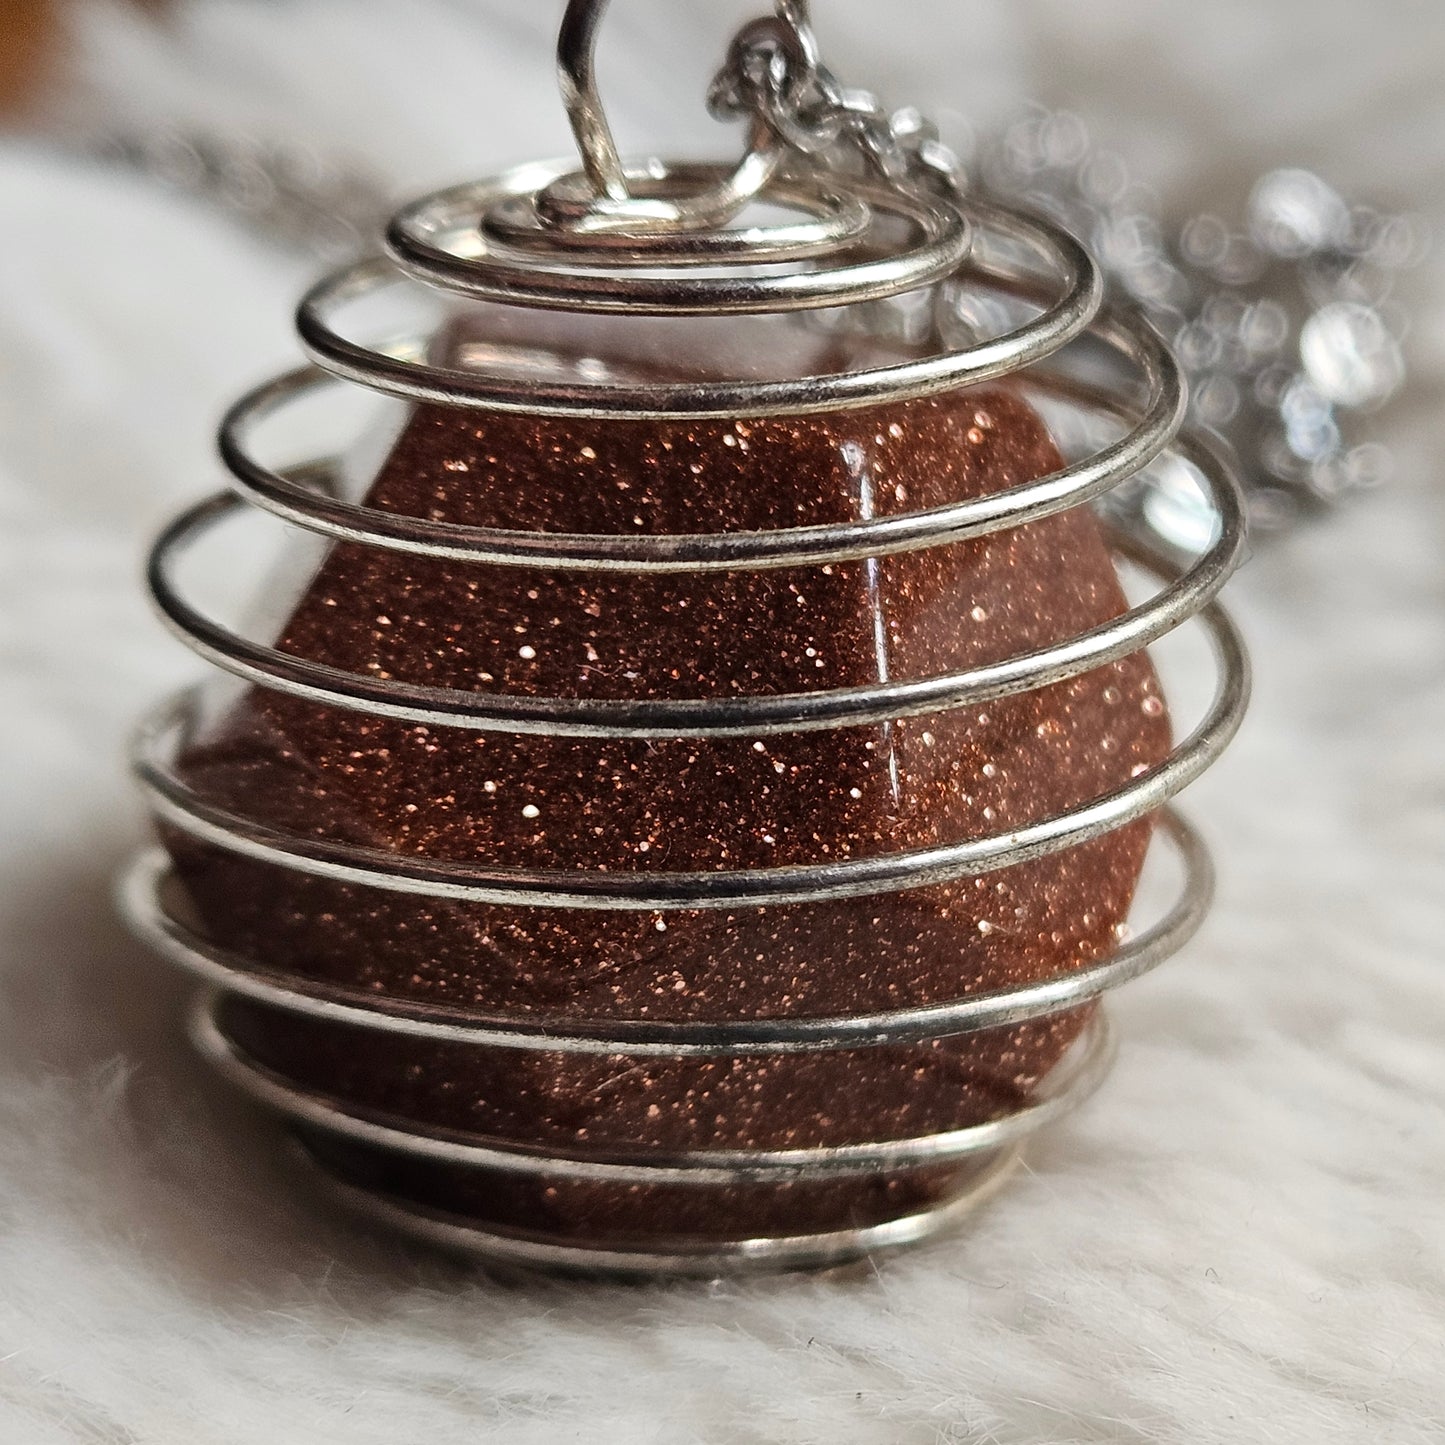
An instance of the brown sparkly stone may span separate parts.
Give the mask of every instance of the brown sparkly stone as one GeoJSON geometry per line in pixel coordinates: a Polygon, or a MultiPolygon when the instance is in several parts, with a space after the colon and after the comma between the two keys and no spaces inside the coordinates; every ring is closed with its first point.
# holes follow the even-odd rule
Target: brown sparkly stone
{"type": "MultiPolygon", "coordinates": [[[[753,868],[864,856],[1007,831],[1106,792],[1167,753],[1170,732],[1151,667],[1142,655],[1033,693],[893,725],[752,739],[590,740],[424,729],[250,690],[187,741],[180,763],[194,788],[263,822],[403,853],[524,866],[620,870],[753,868]]],[[[1051,858],[939,887],[824,904],[644,915],[444,903],[299,877],[171,835],[168,841],[206,928],[219,942],[294,973],[409,999],[502,1012],[671,1020],[834,1015],[943,1001],[1078,968],[1107,951],[1126,915],[1149,835],[1147,822],[1051,858]]],[[[874,562],[775,571],[638,576],[461,566],[339,544],[331,550],[283,628],[282,648],[359,673],[468,690],[594,698],[730,697],[848,686],[970,668],[1062,640],[1117,614],[1125,604],[1094,519],[1078,511],[987,538],[874,562]]],[[[572,421],[422,407],[409,418],[367,493],[371,506],[472,525],[640,533],[773,528],[904,512],[1001,490],[1057,469],[1061,460],[1035,413],[1010,389],[996,387],[833,415],[732,422],[572,421]]],[[[1079,1032],[1082,1012],[943,1042],[820,1054],[704,1060],[547,1055],[394,1039],[232,1003],[226,1025],[244,1046],[280,1073],[372,1113],[430,1128],[566,1148],[799,1147],[911,1136],[997,1117],[1022,1103],[1079,1032]]],[[[348,1151],[342,1165],[425,1202],[562,1237],[700,1235],[838,1227],[905,1213],[948,1190],[957,1170],[796,1185],[612,1187],[388,1164],[348,1151]]]]}

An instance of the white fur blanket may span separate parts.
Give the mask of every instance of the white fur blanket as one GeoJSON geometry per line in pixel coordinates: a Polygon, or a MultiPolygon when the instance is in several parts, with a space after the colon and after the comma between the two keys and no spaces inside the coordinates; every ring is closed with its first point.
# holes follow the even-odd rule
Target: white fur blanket
{"type": "MultiPolygon", "coordinates": [[[[429,1442],[857,1442],[1154,1442],[1423,1445],[1445,1439],[1445,528],[1441,258],[1415,281],[1417,385],[1389,422],[1403,463],[1393,489],[1252,562],[1233,593],[1259,665],[1258,702],[1238,747],[1192,802],[1223,858],[1222,897],[1205,937],[1117,1004],[1123,1060],[1103,1094],[1032,1155],[1032,1170],[960,1235],[863,1277],[647,1290],[542,1283],[505,1287],[338,1220],[275,1148],[275,1130],[213,1085],[177,1042],[180,989],[114,922],[108,880],[142,828],[120,756],[130,720],[195,668],[148,617],[137,575],[143,543],[169,511],[214,483],[208,433],[224,400],[292,354],[287,319],[306,270],[188,203],[14,142],[0,147],[0,664],[3,670],[0,937],[0,1439],[8,1445],[261,1445],[429,1442]]],[[[986,121],[1022,95],[1077,108],[1171,200],[1228,202],[1260,167],[1294,161],[1437,213],[1445,196],[1445,12],[1436,0],[1167,0],[819,1],[820,28],[842,74],[986,121]]],[[[244,118],[368,155],[406,191],[566,145],[546,61],[560,0],[301,0],[271,5],[215,0],[183,9],[180,32],[164,43],[98,8],[82,27],[91,90],[140,113],[244,118]]],[[[625,141],[711,138],[695,97],[741,5],[696,0],[618,0],[604,58],[625,141]]]]}

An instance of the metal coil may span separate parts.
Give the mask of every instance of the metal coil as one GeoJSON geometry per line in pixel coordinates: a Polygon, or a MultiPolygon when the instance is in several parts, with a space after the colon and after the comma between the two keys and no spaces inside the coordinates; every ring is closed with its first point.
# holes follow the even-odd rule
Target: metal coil
{"type": "MultiPolygon", "coordinates": [[[[1074,239],[1045,220],[954,202],[941,192],[803,164],[762,124],[738,170],[685,165],[624,166],[615,158],[590,78],[590,47],[602,6],[577,0],[569,13],[568,97],[586,165],[534,165],[407,206],[388,229],[390,259],[351,266],[318,285],[301,304],[297,328],[314,364],[260,387],[232,408],[220,437],[233,488],[185,512],[158,540],[149,585],[165,623],[205,660],[256,685],[334,707],[431,726],[601,738],[755,736],[893,722],[1042,688],[1135,652],[1197,617],[1213,645],[1219,684],[1203,719],[1166,759],[1112,792],[1005,834],[812,865],[706,872],[536,870],[405,856],[266,826],[193,791],[174,768],[175,738],[194,706],[190,694],[162,710],[141,733],[135,767],[157,820],[213,847],[311,876],[418,896],[545,908],[646,911],[811,902],[926,887],[1056,853],[1157,812],[1184,874],[1178,899],[1162,919],[1091,966],[1020,988],[870,1015],[684,1022],[505,1015],[402,1001],[298,978],[215,946],[193,923],[163,853],[145,852],[124,881],[124,907],[138,932],[206,987],[193,1030],[198,1047],[227,1079],[291,1121],[306,1141],[337,1139],[454,1166],[567,1178],[698,1185],[862,1175],[943,1162],[976,1161],[960,1194],[926,1213],[857,1230],[789,1238],[564,1244],[522,1231],[486,1228],[337,1180],[350,1203],[425,1237],[510,1263],[619,1272],[700,1274],[829,1264],[932,1235],[996,1186],[1026,1138],[1089,1095],[1103,1077],[1111,1050],[1102,1013],[1028,1106],[1005,1119],[933,1136],[830,1148],[588,1154],[420,1129],[301,1087],[251,1058],[224,1031],[215,1003],[230,995],[320,1020],[436,1041],[515,1050],[666,1057],[731,1056],[857,1048],[955,1036],[1068,1011],[1153,968],[1194,934],[1207,910],[1213,879],[1203,844],[1167,803],[1217,757],[1238,728],[1249,688],[1244,650],[1215,598],[1243,548],[1242,504],[1227,462],[1200,438],[1179,435],[1185,390],[1170,352],[1137,313],[1102,309],[1098,269],[1074,239]],[[203,535],[252,506],[326,538],[466,564],[627,573],[762,569],[880,558],[994,534],[1090,502],[1169,455],[1185,459],[1202,481],[1218,520],[1215,541],[1181,566],[1125,536],[1119,550],[1162,578],[1154,596],[1068,642],[958,674],[788,695],[642,702],[481,694],[353,675],[241,636],[188,602],[176,564],[203,535]],[[338,495],[336,458],[276,470],[253,455],[258,423],[343,381],[415,402],[581,417],[763,417],[920,397],[1003,376],[1113,425],[1120,435],[1051,476],[953,506],[838,525],[692,535],[578,535],[468,527],[372,509],[338,495]],[[939,326],[924,356],[862,371],[728,383],[541,382],[431,364],[423,337],[378,347],[347,337],[337,318],[347,304],[404,282],[529,308],[656,315],[828,311],[951,287],[987,286],[1034,299],[1038,312],[1002,336],[945,341],[939,326]],[[1085,384],[1054,359],[1083,336],[1116,362],[1117,380],[1085,384]],[[776,225],[731,225],[751,200],[795,213],[776,225]],[[902,230],[893,250],[880,251],[880,234],[902,230]]],[[[794,27],[806,9],[789,0],[778,15],[794,27]]]]}

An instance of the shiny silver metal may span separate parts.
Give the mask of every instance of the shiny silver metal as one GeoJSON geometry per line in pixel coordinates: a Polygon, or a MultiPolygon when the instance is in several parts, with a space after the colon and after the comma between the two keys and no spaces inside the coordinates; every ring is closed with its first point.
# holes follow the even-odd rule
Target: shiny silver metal
{"type": "Polygon", "coordinates": [[[306,1089],[253,1060],[226,1032],[226,999],[244,999],[302,1017],[436,1042],[512,1050],[667,1058],[813,1052],[951,1037],[1073,1010],[1154,967],[1195,933],[1208,907],[1213,878],[1203,844],[1168,804],[1233,738],[1248,699],[1248,667],[1239,639],[1215,599],[1244,547],[1240,495],[1228,462],[1201,438],[1180,434],[1186,392],[1171,352],[1135,311],[1102,308],[1098,269],[1080,245],[1052,223],[969,200],[955,166],[917,117],[887,117],[871,97],[843,90],[820,62],[801,0],[741,31],[712,93],[715,110],[748,118],[750,148],[736,168],[621,160],[601,108],[591,61],[602,0],[573,0],[562,31],[558,65],[583,164],[538,164],[432,196],[400,211],[387,232],[390,259],[356,263],[323,282],[301,303],[297,327],[313,362],[243,397],[220,430],[233,489],[187,511],[159,538],[150,563],[151,592],[167,625],[205,660],[255,685],[332,706],[436,727],[608,738],[755,736],[886,723],[1043,688],[1137,651],[1196,618],[1213,647],[1219,677],[1213,702],[1168,758],[1114,791],[1010,833],[828,863],[714,872],[535,870],[408,856],[276,829],[198,795],[174,769],[175,741],[195,704],[185,695],[143,729],[134,764],[157,821],[212,846],[300,873],[415,896],[534,907],[649,912],[811,902],[919,888],[1054,854],[1154,813],[1181,863],[1180,895],[1164,916],[1099,961],[1027,986],[923,1007],[851,1016],[671,1023],[634,1019],[522,1016],[421,1005],[301,979],[216,946],[198,927],[162,853],[144,853],[123,883],[123,906],[139,934],[206,987],[193,1029],[198,1046],[225,1077],[288,1120],[323,1165],[335,1169],[334,1148],[509,1174],[704,1187],[959,1165],[958,1192],[937,1209],[861,1230],[770,1239],[559,1242],[521,1231],[488,1229],[338,1180],[347,1202],[422,1237],[502,1262],[627,1275],[723,1273],[827,1265],[930,1237],[994,1189],[1027,1137],[1093,1092],[1111,1055],[1102,1013],[1029,1107],[967,1130],[824,1149],[589,1152],[429,1131],[306,1089]],[[1154,595],[1068,642],[956,674],[789,695],[646,701],[540,698],[423,687],[339,671],[245,636],[188,601],[178,565],[190,549],[249,505],[329,539],[473,565],[635,573],[799,567],[894,555],[990,535],[1097,500],[1164,461],[1189,468],[1215,535],[1182,563],[1150,551],[1147,537],[1120,535],[1119,552],[1158,578],[1154,595]],[[1055,474],[979,500],[851,524],[690,535],[559,534],[465,527],[371,509],[340,496],[336,457],[282,467],[258,457],[259,431],[276,412],[304,406],[340,380],[413,402],[580,417],[746,417],[832,410],[917,397],[1004,376],[1113,430],[1055,474]],[[425,335],[379,345],[349,337],[338,325],[344,307],[394,286],[415,286],[493,305],[659,316],[770,312],[819,319],[930,297],[932,330],[915,355],[850,373],[659,384],[596,375],[547,380],[434,364],[425,335]],[[951,297],[978,287],[1012,298],[1027,314],[998,335],[963,335],[946,321],[951,297]],[[1084,380],[1068,360],[1082,339],[1113,366],[1084,380]],[[785,221],[748,221],[755,201],[789,213],[785,221]]]}
{"type": "MultiPolygon", "coordinates": [[[[763,187],[756,200],[799,212],[807,222],[865,202],[877,224],[905,225],[911,236],[906,247],[879,257],[873,229],[859,237],[831,241],[828,267],[775,274],[776,247],[787,248],[798,221],[753,227],[751,243],[710,228],[680,236],[670,224],[659,223],[655,234],[644,233],[639,221],[629,233],[631,255],[643,247],[649,252],[647,269],[618,257],[616,246],[601,260],[594,260],[598,237],[584,229],[553,229],[544,241],[514,219],[529,207],[542,225],[535,198],[576,176],[566,163],[533,163],[491,180],[450,188],[403,207],[387,228],[387,246],[393,260],[413,279],[478,299],[508,304],[645,315],[702,315],[764,313],[884,299],[952,275],[969,253],[970,230],[966,216],[943,201],[861,182],[842,197],[833,185],[804,191],[786,172],[763,187]],[[752,247],[742,270],[721,274],[698,275],[699,253],[725,244],[739,251],[752,247]]],[[[385,278],[360,268],[320,287],[303,305],[301,330],[308,347],[322,353],[329,339],[323,312],[339,299],[351,300],[385,278]]],[[[649,187],[659,189],[671,178],[709,172],[704,166],[653,171],[649,187]]]]}
{"type": "Polygon", "coordinates": [[[184,898],[160,849],[142,852],[122,881],[122,897],[127,915],[146,941],[200,982],[221,993],[249,999],[310,1018],[431,1040],[548,1052],[665,1057],[791,1053],[892,1044],[947,1037],[1016,1024],[1077,1007],[1153,969],[1190,940],[1204,920],[1213,891],[1213,870],[1203,842],[1176,811],[1162,814],[1163,838],[1177,852],[1183,876],[1178,898],[1161,919],[1119,946],[1104,960],[1055,978],[998,993],[972,995],[947,1003],[868,1014],[796,1019],[739,1019],[723,1023],[499,1015],[378,998],[375,994],[268,971],[264,962],[220,950],[185,920],[184,898]]]}
{"type": "Polygon", "coordinates": [[[672,1154],[656,1151],[569,1152],[496,1138],[417,1130],[414,1124],[373,1111],[362,1111],[345,1100],[300,1088],[252,1058],[226,1034],[218,1018],[218,998],[202,996],[192,1014],[191,1037],[200,1053],[232,1084],[297,1125],[325,1136],[347,1139],[387,1152],[467,1167],[530,1175],[620,1183],[734,1184],[808,1180],[892,1172],[990,1154],[1012,1146],[1079,1105],[1103,1083],[1114,1049],[1104,1014],[1096,1014],[1070,1058],[1054,1072],[1048,1087],[1023,1109],[999,1119],[942,1134],[831,1147],[782,1150],[696,1150],[672,1154]]]}
{"type": "Polygon", "coordinates": [[[833,1268],[916,1245],[946,1233],[997,1193],[1022,1160],[1022,1147],[1016,1145],[994,1153],[974,1168],[957,1194],[939,1206],[874,1225],[824,1233],[739,1239],[721,1244],[682,1237],[667,1243],[666,1247],[639,1248],[633,1240],[599,1238],[583,1245],[561,1243],[543,1234],[494,1226],[488,1227],[372,1189],[363,1188],[323,1169],[326,1188],[342,1206],[364,1219],[447,1252],[472,1256],[494,1266],[508,1266],[559,1274],[641,1281],[663,1278],[705,1279],[833,1268]]]}

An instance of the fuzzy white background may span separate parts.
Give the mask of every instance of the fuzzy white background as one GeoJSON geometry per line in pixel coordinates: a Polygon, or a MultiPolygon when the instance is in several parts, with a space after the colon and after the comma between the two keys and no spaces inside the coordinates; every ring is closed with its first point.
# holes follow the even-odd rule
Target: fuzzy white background
{"type": "MultiPolygon", "coordinates": [[[[13,140],[0,146],[0,768],[0,1440],[7,1445],[391,1445],[760,1442],[1154,1442],[1423,1445],[1445,1439],[1445,428],[1442,251],[1414,280],[1416,385],[1389,420],[1402,471],[1389,492],[1251,562],[1233,592],[1259,665],[1257,705],[1235,752],[1195,795],[1194,810],[1223,855],[1222,895],[1211,926],[1186,955],[1118,1001],[1123,1060],[1103,1094],[1033,1155],[1031,1171],[962,1235],[861,1278],[646,1290],[548,1284],[504,1287],[335,1219],[273,1150],[273,1128],[221,1094],[177,1044],[180,990],[116,925],[108,879],[142,829],[120,756],[127,727],[151,699],[195,670],[146,613],[137,576],[144,541],[169,511],[217,482],[208,433],[224,400],[290,355],[288,310],[309,269],[193,205],[13,140]]],[[[1313,163],[1342,185],[1445,214],[1445,8],[1436,0],[1088,0],[819,0],[820,31],[841,73],[987,123],[1026,95],[1079,109],[1171,206],[1240,204],[1250,176],[1275,163],[1313,163]]],[[[166,39],[93,8],[80,26],[84,92],[134,116],[234,120],[365,156],[403,192],[565,146],[546,56],[560,0],[219,0],[187,6],[166,39]]],[[[696,96],[740,5],[699,0],[618,0],[604,60],[624,142],[714,141],[696,96]]]]}

